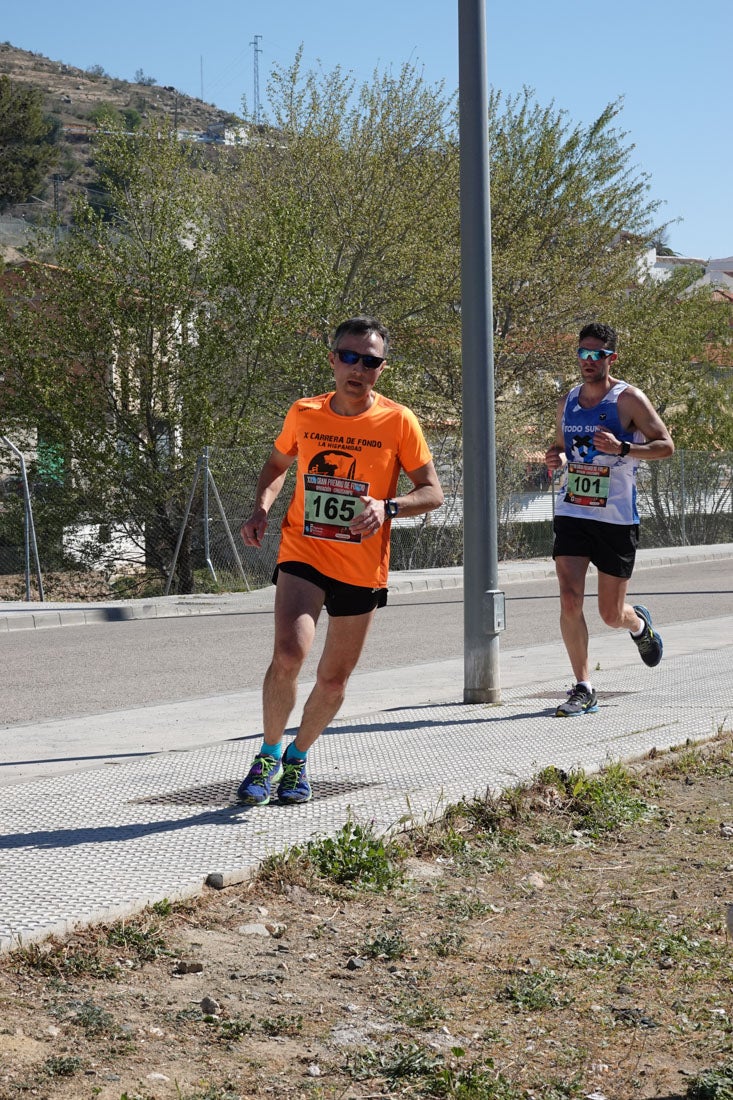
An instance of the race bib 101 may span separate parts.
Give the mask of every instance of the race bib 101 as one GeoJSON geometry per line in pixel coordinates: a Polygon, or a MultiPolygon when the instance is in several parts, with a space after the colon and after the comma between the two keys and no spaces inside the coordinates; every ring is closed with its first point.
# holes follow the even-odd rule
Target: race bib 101
{"type": "Polygon", "coordinates": [[[566,492],[564,499],[566,503],[587,507],[606,507],[610,488],[610,466],[569,462],[566,492]]]}

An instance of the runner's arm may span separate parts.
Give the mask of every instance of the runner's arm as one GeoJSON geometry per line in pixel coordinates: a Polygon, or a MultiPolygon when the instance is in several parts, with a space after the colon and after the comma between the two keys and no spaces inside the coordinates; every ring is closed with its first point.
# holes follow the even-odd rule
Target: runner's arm
{"type": "MultiPolygon", "coordinates": [[[[444,494],[432,460],[412,472],[404,471],[415,487],[406,494],[393,498],[398,505],[400,517],[421,515],[437,508],[443,503],[444,494]]],[[[351,529],[361,534],[366,538],[375,534],[386,520],[385,501],[368,496],[360,497],[364,504],[364,510],[350,524],[351,529]]]]}
{"type": "Polygon", "coordinates": [[[444,502],[444,494],[432,460],[426,464],[411,472],[405,471],[414,486],[407,494],[394,498],[399,507],[399,516],[414,516],[426,513],[439,507],[444,502]]]}
{"type": "MultiPolygon", "coordinates": [[[[645,437],[645,442],[641,443],[632,442],[627,453],[632,457],[645,460],[657,460],[667,458],[674,454],[675,447],[668,429],[646,395],[640,390],[630,386],[619,396],[618,407],[622,422],[627,428],[640,431],[645,437]]],[[[594,442],[597,449],[608,454],[620,454],[621,441],[608,431],[601,431],[595,433],[594,442]]]]}
{"type": "Polygon", "coordinates": [[[282,488],[288,471],[294,460],[294,456],[287,455],[274,448],[262,468],[258,480],[255,499],[255,505],[251,515],[242,526],[240,532],[244,544],[248,546],[260,547],[267,527],[267,519],[269,511],[282,488]]]}

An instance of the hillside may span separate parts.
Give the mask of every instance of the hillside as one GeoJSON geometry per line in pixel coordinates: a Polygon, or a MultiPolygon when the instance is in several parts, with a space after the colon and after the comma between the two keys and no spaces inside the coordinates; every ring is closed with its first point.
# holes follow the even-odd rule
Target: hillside
{"type": "Polygon", "coordinates": [[[5,211],[0,242],[7,256],[9,246],[22,248],[24,233],[21,219],[32,221],[37,208],[39,214],[56,206],[64,221],[69,215],[74,194],[77,190],[93,186],[95,176],[90,143],[95,124],[95,112],[105,105],[143,122],[153,119],[167,119],[179,130],[202,132],[235,120],[235,116],[199,99],[185,95],[171,86],[128,82],[104,73],[101,66],[95,66],[93,71],[86,71],[13,46],[6,42],[0,45],[0,75],[7,75],[11,81],[31,84],[42,92],[45,112],[57,125],[59,132],[59,159],[54,173],[49,176],[35,202],[5,211]]]}

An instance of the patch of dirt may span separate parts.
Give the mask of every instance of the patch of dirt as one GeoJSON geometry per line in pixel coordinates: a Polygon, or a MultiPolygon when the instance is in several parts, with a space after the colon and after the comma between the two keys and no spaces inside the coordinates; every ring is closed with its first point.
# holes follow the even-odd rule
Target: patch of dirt
{"type": "MultiPolygon", "coordinates": [[[[89,602],[102,601],[120,598],[104,575],[85,571],[72,572],[44,573],[42,579],[45,600],[51,602],[89,602]]],[[[0,574],[0,601],[24,601],[26,597],[25,574],[0,574]]],[[[34,601],[38,599],[38,589],[34,574],[31,578],[31,596],[34,601]]]]}
{"type": "MultiPolygon", "coordinates": [[[[733,736],[727,734],[696,750],[683,749],[625,770],[638,784],[627,793],[643,800],[647,814],[633,824],[604,833],[574,812],[568,794],[578,777],[563,777],[564,792],[544,774],[530,790],[475,804],[401,837],[403,883],[383,893],[345,889],[305,871],[302,859],[270,864],[257,880],[144,914],[123,924],[92,929],[0,958],[0,1099],[39,1096],[47,1100],[228,1100],[273,1097],[288,1100],[366,1100],[384,1095],[472,1100],[559,1100],[565,1096],[636,1100],[729,1096],[731,1092],[691,1091],[698,1075],[717,1067],[733,1088],[733,944],[726,933],[726,908],[733,898],[733,785],[733,736]]],[[[622,810],[622,788],[613,789],[601,808],[605,814],[622,810]]]]}

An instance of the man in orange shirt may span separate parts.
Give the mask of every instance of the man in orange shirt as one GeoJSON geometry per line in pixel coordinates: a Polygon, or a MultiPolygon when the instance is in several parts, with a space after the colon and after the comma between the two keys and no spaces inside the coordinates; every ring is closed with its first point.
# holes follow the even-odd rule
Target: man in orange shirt
{"type": "Polygon", "coordinates": [[[372,317],[354,317],[338,325],[328,358],[336,381],[332,392],[293,403],[258,480],[254,510],[240,530],[245,546],[261,547],[269,511],[293,462],[297,462],[296,486],[283,524],[276,573],[274,653],[263,684],[264,742],[240,788],[237,797],[246,804],[266,805],[276,784],[281,803],[307,802],[312,794],[306,773],[307,752],[341,707],[349,677],[359,658],[376,609],[386,604],[391,518],[424,514],[442,505],[443,494],[425,438],[413,412],[376,392],[374,387],[384,369],[389,348],[389,333],[372,317]],[[283,755],[282,737],[296,699],[298,675],[312,645],[319,616],[324,605],[330,620],[314,686],[305,704],[297,735],[283,755]],[[414,486],[406,495],[395,497],[400,470],[404,470],[414,486]]]}

